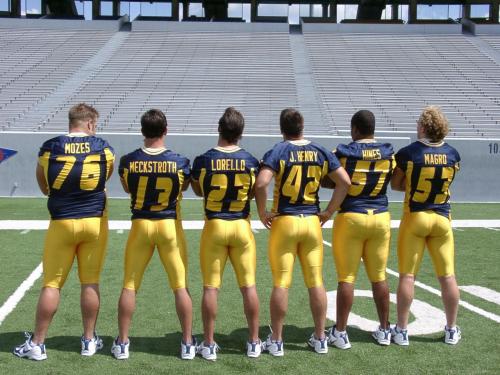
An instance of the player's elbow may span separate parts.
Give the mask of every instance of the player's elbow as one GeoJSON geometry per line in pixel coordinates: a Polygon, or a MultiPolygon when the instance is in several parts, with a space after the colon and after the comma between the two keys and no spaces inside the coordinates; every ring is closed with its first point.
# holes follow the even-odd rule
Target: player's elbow
{"type": "Polygon", "coordinates": [[[266,189],[269,183],[269,182],[264,179],[258,178],[257,179],[255,183],[255,191],[261,191],[266,189]]]}
{"type": "Polygon", "coordinates": [[[396,179],[392,179],[391,182],[391,189],[395,191],[405,191],[404,180],[396,179]]]}
{"type": "Polygon", "coordinates": [[[201,189],[201,188],[198,181],[192,180],[191,181],[191,187],[195,195],[201,197],[203,196],[201,189]]]}
{"type": "Polygon", "coordinates": [[[351,181],[348,174],[347,173],[343,168],[340,168],[335,171],[336,175],[335,174],[336,177],[334,181],[335,183],[335,188],[337,189],[346,190],[346,191],[350,188],[351,184],[351,181]]]}
{"type": "Polygon", "coordinates": [[[42,193],[43,195],[47,196],[49,193],[49,191],[47,183],[43,179],[39,178],[37,182],[38,182],[39,189],[42,193]]]}
{"type": "Polygon", "coordinates": [[[336,188],[338,189],[339,187],[344,190],[347,191],[348,191],[351,185],[351,182],[349,178],[347,177],[345,177],[341,179],[341,182],[336,184],[336,188]]]}

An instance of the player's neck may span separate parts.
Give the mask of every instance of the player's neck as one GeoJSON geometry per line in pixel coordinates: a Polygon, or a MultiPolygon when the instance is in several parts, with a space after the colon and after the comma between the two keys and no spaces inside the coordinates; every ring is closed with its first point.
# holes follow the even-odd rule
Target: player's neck
{"type": "Polygon", "coordinates": [[[367,142],[374,141],[374,135],[370,135],[372,136],[365,136],[353,137],[353,141],[358,142],[369,141],[367,142]]]}
{"type": "Polygon", "coordinates": [[[297,136],[290,136],[284,135],[284,140],[287,141],[299,141],[304,139],[304,138],[303,134],[301,134],[297,136]]]}
{"type": "Polygon", "coordinates": [[[84,135],[90,136],[94,135],[88,129],[77,127],[73,128],[70,128],[68,133],[69,135],[73,135],[76,134],[81,135],[86,134],[84,135]]]}
{"type": "Polygon", "coordinates": [[[217,145],[219,147],[228,149],[237,148],[238,146],[238,142],[229,142],[221,137],[219,137],[217,145]]]}
{"type": "Polygon", "coordinates": [[[147,148],[151,148],[156,149],[165,148],[164,137],[160,137],[158,138],[145,138],[144,141],[144,147],[147,148]]]}

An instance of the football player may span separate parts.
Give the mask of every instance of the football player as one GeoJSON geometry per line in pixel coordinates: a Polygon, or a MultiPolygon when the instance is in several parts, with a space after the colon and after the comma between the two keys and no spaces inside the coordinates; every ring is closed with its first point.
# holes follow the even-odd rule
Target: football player
{"type": "Polygon", "coordinates": [[[254,194],[254,185],[260,162],[249,153],[238,146],[244,127],[244,119],[241,113],[231,107],[226,109],[219,121],[219,139],[216,147],[197,157],[194,161],[192,171],[192,186],[195,193],[204,198],[205,222],[200,243],[200,261],[204,287],[202,303],[202,314],[204,329],[204,340],[198,348],[204,359],[215,360],[218,347],[214,340],[214,334],[218,294],[226,261],[230,258],[243,298],[244,309],[249,329],[249,337],[247,343],[247,356],[255,358],[261,354],[261,342],[258,336],[259,324],[259,302],[255,284],[256,262],[256,246],[249,219],[250,209],[250,201],[254,194]]]}
{"type": "Polygon", "coordinates": [[[323,283],[322,271],[323,259],[322,226],[340,206],[350,185],[349,177],[335,156],[323,147],[303,138],[304,119],[298,110],[289,108],[282,111],[280,117],[280,129],[284,139],[264,155],[261,168],[256,183],[256,198],[259,215],[262,222],[270,231],[268,254],[272,272],[274,286],[271,297],[270,306],[272,332],[264,343],[263,348],[274,356],[284,356],[282,333],[288,303],[288,289],[291,285],[294,261],[297,255],[301,264],[305,283],[309,293],[309,298],[315,329],[308,342],[317,353],[328,353],[327,340],[324,332],[326,316],[326,295],[323,283]],[[326,210],[320,212],[318,193],[321,180],[327,175],[335,182],[336,188],[326,210]],[[273,208],[271,212],[266,211],[267,188],[274,176],[273,208]]]}
{"type": "Polygon", "coordinates": [[[454,267],[454,244],[450,212],[450,186],[459,168],[460,156],[457,150],[443,141],[448,132],[448,121],[439,107],[429,106],[424,109],[417,122],[417,130],[418,140],[397,152],[396,157],[397,165],[392,178],[391,185],[394,190],[405,191],[404,213],[400,224],[398,240],[398,261],[400,277],[397,295],[397,310],[398,320],[391,332],[393,341],[399,345],[409,345],[409,341],[407,328],[410,308],[414,294],[414,282],[419,269],[425,246],[428,248],[440,286],[446,316],[445,343],[453,345],[457,344],[461,337],[460,329],[456,325],[459,296],[454,267]]]}
{"type": "Polygon", "coordinates": [[[189,186],[190,174],[190,163],[187,158],[165,148],[165,139],[167,132],[167,119],[160,110],[152,109],[141,115],[141,132],[145,138],[143,147],[123,156],[120,161],[119,172],[123,188],[131,196],[132,224],[125,251],[125,262],[123,287],[118,306],[119,335],[114,341],[111,351],[116,359],[128,359],[130,342],[128,333],[136,303],[136,294],[140,287],[145,270],[156,248],[168,278],[170,286],[174,294],[177,314],[182,328],[181,359],[193,359],[196,353],[196,343],[192,335],[192,302],[187,287],[187,257],[185,240],[180,217],[180,203],[182,192],[189,186]]]}
{"type": "Polygon", "coordinates": [[[61,291],[76,256],[78,264],[78,272],[81,285],[81,306],[83,326],[83,334],[81,338],[81,355],[90,356],[103,347],[103,341],[94,333],[100,304],[99,287],[99,279],[105,256],[108,234],[108,221],[106,211],[105,183],[113,171],[114,153],[112,147],[104,140],[95,136],[98,117],[98,112],[91,106],[81,103],[69,109],[69,133],[46,141],[40,148],[36,177],[42,194],[48,195],[48,208],[51,218],[45,240],[43,259],[43,285],[37,306],[35,330],[32,335],[27,335],[27,341],[14,349],[14,355],[35,360],[43,360],[47,358],[44,342],[50,323],[57,310],[61,291]]]}
{"type": "Polygon", "coordinates": [[[338,280],[336,325],[331,328],[328,335],[329,343],[341,349],[347,349],[351,347],[346,330],[348,317],[352,307],[354,294],[354,285],[360,261],[363,260],[368,277],[372,284],[373,295],[379,319],[380,326],[372,335],[380,345],[390,345],[389,308],[389,291],[386,279],[386,267],[390,244],[390,217],[386,192],[394,166],[393,148],[391,144],[378,142],[374,139],[375,119],[373,113],[367,110],[360,110],[353,115],[351,121],[351,135],[354,142],[338,145],[335,154],[351,179],[351,186],[338,214],[335,218],[333,233],[333,250],[338,280]]]}

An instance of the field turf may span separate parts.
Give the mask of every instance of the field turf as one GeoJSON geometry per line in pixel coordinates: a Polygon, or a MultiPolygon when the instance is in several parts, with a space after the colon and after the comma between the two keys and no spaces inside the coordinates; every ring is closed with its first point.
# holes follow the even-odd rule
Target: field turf
{"type": "MultiPolygon", "coordinates": [[[[63,291],[60,308],[53,322],[46,343],[49,360],[38,363],[14,357],[11,353],[13,347],[24,340],[23,331],[33,329],[34,310],[41,284],[39,280],[0,326],[0,374],[53,374],[84,373],[101,374],[192,373],[215,374],[252,373],[297,374],[496,374],[500,374],[500,324],[460,307],[459,322],[463,332],[463,340],[455,347],[442,344],[443,332],[421,336],[410,336],[411,345],[406,348],[393,345],[386,348],[375,345],[369,333],[352,326],[348,330],[353,347],[345,352],[332,347],[327,355],[317,355],[307,347],[306,341],[313,330],[306,291],[298,264],[295,270],[284,334],[285,358],[273,358],[266,354],[257,359],[248,359],[245,355],[246,326],[241,298],[232,269],[228,263],[219,297],[219,308],[216,339],[221,348],[217,362],[210,363],[198,357],[193,361],[182,361],[178,356],[180,336],[172,295],[157,254],[153,258],[138,296],[138,303],[131,330],[131,358],[126,361],[116,361],[109,353],[112,340],[117,333],[116,307],[122,283],[123,251],[128,232],[111,231],[106,262],[101,281],[101,310],[98,322],[98,333],[105,340],[105,349],[93,357],[87,358],[79,356],[81,328],[79,301],[79,287],[75,270],[71,274],[63,291]]],[[[483,228],[455,230],[456,254],[456,269],[459,285],[477,285],[500,291],[500,231],[483,228]]],[[[26,231],[0,230],[0,307],[41,261],[44,231],[26,231]]],[[[269,318],[268,305],[272,283],[267,258],[268,231],[260,230],[255,234],[258,252],[257,286],[261,302],[261,339],[267,337],[269,318]]],[[[194,308],[194,332],[200,339],[202,330],[200,304],[202,287],[198,256],[200,230],[186,230],[189,249],[189,279],[194,308]]],[[[1,219],[48,219],[44,199],[15,199],[1,198],[0,205],[1,219]]],[[[452,216],[456,219],[500,219],[500,204],[454,204],[452,216]]],[[[331,248],[325,246],[324,274],[327,291],[336,290],[336,278],[331,248]]],[[[500,316],[500,306],[462,291],[461,300],[500,316]]],[[[356,297],[353,312],[373,320],[377,319],[371,299],[356,297]]],[[[127,200],[110,200],[110,220],[125,220],[129,218],[127,200]]],[[[439,288],[429,258],[426,253],[418,280],[434,288],[439,288]]],[[[183,201],[183,220],[201,220],[201,201],[183,201]]],[[[440,297],[416,287],[416,298],[442,310],[440,297]]],[[[397,270],[396,247],[397,230],[394,230],[388,268],[397,270]]],[[[356,289],[370,289],[364,270],[360,269],[356,289]]],[[[402,204],[391,204],[392,219],[399,219],[402,204]]],[[[391,292],[396,293],[397,278],[388,275],[391,292]]],[[[324,240],[331,242],[331,230],[324,229],[324,240]]],[[[391,320],[395,320],[395,305],[391,303],[391,320]]]]}

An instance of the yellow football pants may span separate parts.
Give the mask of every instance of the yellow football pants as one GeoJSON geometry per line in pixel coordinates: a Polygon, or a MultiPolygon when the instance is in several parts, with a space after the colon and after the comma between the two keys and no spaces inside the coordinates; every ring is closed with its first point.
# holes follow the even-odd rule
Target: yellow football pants
{"type": "Polygon", "coordinates": [[[419,269],[426,244],[427,245],[437,276],[449,276],[454,275],[454,243],[451,223],[449,219],[432,211],[424,211],[420,212],[408,212],[404,214],[399,228],[398,245],[398,253],[399,273],[406,274],[416,275],[419,269]]]}
{"type": "Polygon", "coordinates": [[[108,235],[108,222],[107,217],[94,217],[90,218],[70,219],[51,220],[48,229],[45,240],[43,259],[43,269],[44,273],[43,282],[43,287],[62,288],[71,269],[75,256],[77,257],[79,277],[81,284],[98,284],[102,267],[104,262],[106,251],[108,235]]]}
{"type": "Polygon", "coordinates": [[[182,229],[182,225],[179,220],[171,219],[153,220],[147,219],[133,219],[125,251],[125,259],[123,288],[134,290],[139,290],[145,270],[154,252],[155,247],[157,247],[160,259],[167,274],[170,286],[172,290],[186,288],[187,282],[187,258],[184,234],[182,229]]]}
{"type": "Polygon", "coordinates": [[[291,284],[295,257],[298,256],[301,265],[305,283],[308,288],[323,286],[322,268],[323,264],[323,243],[321,226],[318,216],[314,215],[310,216],[287,216],[274,217],[270,232],[268,254],[272,272],[274,286],[277,287],[289,288],[291,284]]]}
{"type": "Polygon", "coordinates": [[[255,285],[256,261],[256,249],[254,237],[248,220],[243,219],[237,220],[233,220],[211,219],[206,221],[202,232],[200,244],[200,262],[203,278],[203,285],[206,287],[220,288],[222,281],[222,277],[227,259],[229,257],[237,278],[239,287],[247,287],[255,285]]]}
{"type": "Polygon", "coordinates": [[[349,212],[338,214],[335,218],[333,232],[333,253],[339,282],[354,283],[361,259],[363,260],[369,280],[373,283],[386,280],[386,267],[389,254],[390,240],[390,214],[387,212],[376,214],[366,214],[349,212]]]}

